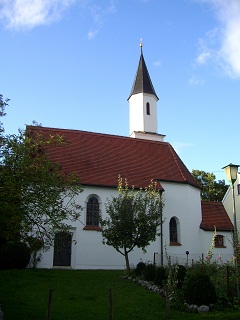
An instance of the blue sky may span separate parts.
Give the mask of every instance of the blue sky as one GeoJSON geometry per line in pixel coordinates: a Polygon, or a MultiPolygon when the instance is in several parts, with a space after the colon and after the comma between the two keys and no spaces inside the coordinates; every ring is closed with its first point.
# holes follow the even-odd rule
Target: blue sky
{"type": "Polygon", "coordinates": [[[0,0],[0,93],[11,101],[3,122],[7,133],[16,133],[19,128],[23,128],[34,120],[44,126],[82,130],[129,136],[129,108],[127,100],[132,86],[140,55],[139,42],[142,37],[144,57],[156,92],[159,98],[158,107],[158,129],[174,147],[190,171],[196,169],[212,172],[220,179],[224,179],[225,175],[221,168],[229,163],[240,164],[239,114],[240,102],[240,0],[234,0],[0,0]]]}

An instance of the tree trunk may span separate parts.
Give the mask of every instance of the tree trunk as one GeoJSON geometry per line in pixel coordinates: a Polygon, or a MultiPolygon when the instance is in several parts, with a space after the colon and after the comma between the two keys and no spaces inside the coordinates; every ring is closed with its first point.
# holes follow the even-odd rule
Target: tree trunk
{"type": "Polygon", "coordinates": [[[124,253],[126,265],[126,268],[127,272],[130,272],[130,267],[128,253],[126,247],[124,247],[124,253]]]}

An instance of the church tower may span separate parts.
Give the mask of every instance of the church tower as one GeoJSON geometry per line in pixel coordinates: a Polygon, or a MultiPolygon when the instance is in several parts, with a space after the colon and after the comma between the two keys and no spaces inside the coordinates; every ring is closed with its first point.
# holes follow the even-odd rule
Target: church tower
{"type": "Polygon", "coordinates": [[[157,121],[157,101],[159,100],[154,89],[143,55],[142,48],[142,42],[140,45],[141,51],[139,63],[135,78],[129,98],[128,98],[130,110],[130,137],[152,140],[163,141],[165,136],[158,134],[157,121]]]}

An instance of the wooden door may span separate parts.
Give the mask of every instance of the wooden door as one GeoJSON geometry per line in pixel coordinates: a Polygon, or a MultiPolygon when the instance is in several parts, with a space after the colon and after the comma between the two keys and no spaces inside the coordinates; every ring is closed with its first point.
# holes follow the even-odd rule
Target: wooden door
{"type": "Polygon", "coordinates": [[[72,237],[71,233],[62,231],[57,233],[56,232],[54,243],[54,251],[53,266],[71,266],[71,257],[72,241],[72,237]]]}

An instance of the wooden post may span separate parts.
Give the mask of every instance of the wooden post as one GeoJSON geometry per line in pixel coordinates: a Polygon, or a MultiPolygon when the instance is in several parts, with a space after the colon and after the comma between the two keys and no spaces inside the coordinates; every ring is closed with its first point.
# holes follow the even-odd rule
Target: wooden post
{"type": "Polygon", "coordinates": [[[51,288],[49,291],[48,305],[47,316],[46,320],[50,320],[51,314],[52,303],[53,291],[51,288]]]}
{"type": "Polygon", "coordinates": [[[168,285],[167,285],[165,290],[166,298],[166,319],[170,319],[170,303],[169,294],[168,285]]]}
{"type": "Polygon", "coordinates": [[[112,289],[109,289],[109,320],[112,320],[113,319],[113,315],[112,302],[112,289]]]}

